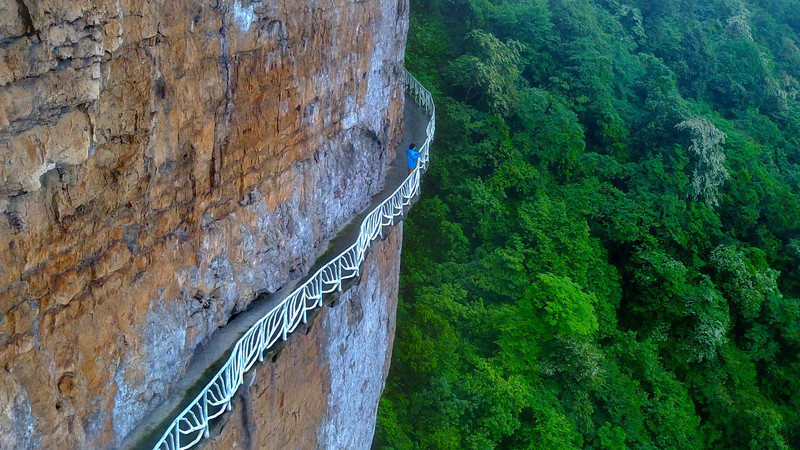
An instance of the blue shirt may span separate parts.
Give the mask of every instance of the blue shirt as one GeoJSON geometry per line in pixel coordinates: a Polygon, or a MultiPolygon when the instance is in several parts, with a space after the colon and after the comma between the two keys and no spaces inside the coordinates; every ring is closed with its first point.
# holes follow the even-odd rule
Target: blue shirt
{"type": "Polygon", "coordinates": [[[416,168],[417,159],[421,157],[421,153],[409,148],[410,149],[406,149],[407,156],[407,160],[408,168],[411,169],[416,168]]]}

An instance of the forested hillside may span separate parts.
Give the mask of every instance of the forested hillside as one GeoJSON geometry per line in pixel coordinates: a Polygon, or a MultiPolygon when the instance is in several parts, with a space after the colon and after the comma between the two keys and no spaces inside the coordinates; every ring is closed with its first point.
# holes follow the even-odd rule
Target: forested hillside
{"type": "Polygon", "coordinates": [[[521,448],[800,448],[800,98],[800,6],[796,0],[412,0],[407,67],[435,93],[438,114],[436,142],[423,196],[406,223],[398,330],[391,373],[380,408],[375,447],[400,449],[521,448]]]}

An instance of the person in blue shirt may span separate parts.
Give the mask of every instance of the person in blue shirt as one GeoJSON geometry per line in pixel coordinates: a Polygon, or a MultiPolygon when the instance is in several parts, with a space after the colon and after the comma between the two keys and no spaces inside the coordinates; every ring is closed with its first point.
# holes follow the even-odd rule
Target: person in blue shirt
{"type": "Polygon", "coordinates": [[[418,159],[422,156],[421,153],[415,150],[415,144],[411,143],[408,149],[406,149],[407,156],[408,170],[408,174],[410,175],[416,167],[418,159]]]}

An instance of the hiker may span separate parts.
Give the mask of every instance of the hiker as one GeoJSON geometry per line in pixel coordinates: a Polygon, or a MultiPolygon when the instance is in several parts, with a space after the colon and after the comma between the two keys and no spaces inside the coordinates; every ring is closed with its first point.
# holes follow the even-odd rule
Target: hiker
{"type": "Polygon", "coordinates": [[[406,149],[407,156],[408,170],[408,174],[410,175],[416,167],[418,159],[422,156],[421,153],[415,150],[415,144],[411,143],[408,149],[406,149]]]}

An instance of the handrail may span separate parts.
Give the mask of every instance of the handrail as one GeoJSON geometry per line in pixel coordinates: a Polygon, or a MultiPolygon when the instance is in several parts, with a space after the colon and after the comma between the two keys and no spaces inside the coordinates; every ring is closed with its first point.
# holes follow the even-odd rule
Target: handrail
{"type": "Polygon", "coordinates": [[[318,270],[313,275],[258,321],[237,341],[227,361],[207,385],[172,422],[154,448],[168,450],[182,450],[190,448],[209,435],[210,421],[231,410],[231,400],[239,386],[243,383],[244,374],[258,361],[263,362],[264,353],[280,339],[284,340],[301,324],[307,322],[307,312],[322,305],[324,294],[342,290],[342,284],[344,280],[359,276],[361,265],[372,242],[383,234],[383,227],[394,226],[394,218],[402,214],[404,209],[419,192],[421,173],[428,169],[429,151],[435,131],[435,107],[431,93],[420,84],[408,71],[404,71],[404,86],[414,100],[430,114],[431,118],[426,128],[426,138],[419,151],[422,155],[417,166],[394,192],[368,214],[361,223],[359,235],[353,244],[318,270]]]}

